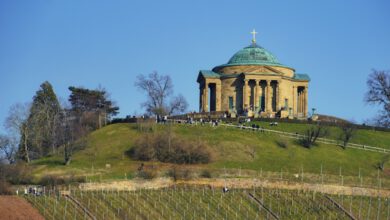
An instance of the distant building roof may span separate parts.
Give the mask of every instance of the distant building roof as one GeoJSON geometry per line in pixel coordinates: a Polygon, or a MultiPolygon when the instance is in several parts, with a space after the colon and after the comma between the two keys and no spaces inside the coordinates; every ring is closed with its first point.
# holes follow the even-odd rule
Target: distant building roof
{"type": "Polygon", "coordinates": [[[221,76],[221,75],[217,73],[210,70],[200,70],[197,80],[199,83],[200,77],[207,78],[220,78],[221,76]]]}
{"type": "Polygon", "coordinates": [[[201,70],[200,73],[202,75],[206,78],[220,78],[220,74],[217,73],[210,70],[201,70]]]}
{"type": "Polygon", "coordinates": [[[306,81],[310,81],[310,77],[306,74],[294,74],[294,78],[292,79],[306,81]]]}

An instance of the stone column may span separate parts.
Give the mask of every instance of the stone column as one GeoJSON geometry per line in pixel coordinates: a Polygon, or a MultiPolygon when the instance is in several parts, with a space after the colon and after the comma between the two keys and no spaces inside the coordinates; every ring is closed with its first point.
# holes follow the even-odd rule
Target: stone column
{"type": "Polygon", "coordinates": [[[199,112],[202,112],[203,110],[203,87],[201,86],[199,86],[199,91],[200,89],[199,94],[199,112]]]}
{"type": "Polygon", "coordinates": [[[271,88],[270,83],[271,85],[271,80],[266,80],[266,98],[265,96],[266,102],[266,112],[270,113],[271,111],[272,113],[272,105],[271,92],[271,88]]]}
{"type": "Polygon", "coordinates": [[[209,83],[205,82],[203,93],[204,96],[203,101],[204,101],[203,104],[203,110],[204,112],[208,112],[208,84],[209,83]]]}
{"type": "Polygon", "coordinates": [[[305,90],[305,98],[304,109],[305,113],[304,111],[304,116],[307,117],[308,109],[308,88],[306,85],[304,92],[305,90]]]}
{"type": "Polygon", "coordinates": [[[222,99],[221,94],[222,96],[221,89],[221,83],[219,82],[217,82],[216,85],[216,111],[221,111],[221,105],[222,99]]]}
{"type": "Polygon", "coordinates": [[[300,104],[300,113],[303,113],[303,100],[304,102],[303,97],[303,91],[301,91],[299,92],[300,104]]]}
{"type": "Polygon", "coordinates": [[[233,111],[237,111],[238,107],[236,106],[237,100],[236,102],[237,98],[237,95],[236,97],[237,92],[235,88],[233,96],[233,111]]]}
{"type": "Polygon", "coordinates": [[[296,114],[295,113],[295,97],[296,99],[295,90],[295,86],[293,86],[293,92],[292,90],[293,99],[291,104],[293,109],[292,111],[292,115],[296,114]]]}
{"type": "Polygon", "coordinates": [[[301,107],[302,117],[304,115],[305,111],[305,91],[302,90],[301,93],[301,107]]]}
{"type": "Polygon", "coordinates": [[[297,88],[297,95],[298,99],[297,108],[297,113],[300,113],[301,111],[301,94],[298,90],[298,86],[297,88]]]}
{"type": "Polygon", "coordinates": [[[254,103],[254,109],[257,113],[260,108],[259,93],[260,95],[260,84],[259,86],[260,80],[255,80],[256,84],[255,89],[255,93],[254,98],[255,96],[254,103]]]}
{"type": "Polygon", "coordinates": [[[248,84],[249,80],[248,79],[244,79],[243,94],[243,110],[247,109],[249,107],[248,104],[249,104],[248,101],[248,89],[249,91],[248,84]]]}
{"type": "Polygon", "coordinates": [[[249,85],[249,79],[247,80],[246,91],[246,104],[249,111],[250,104],[251,92],[251,87],[249,85]]]}
{"type": "Polygon", "coordinates": [[[276,95],[276,112],[280,110],[280,102],[281,104],[280,99],[281,95],[280,94],[280,82],[282,81],[278,80],[277,82],[276,95]]]}
{"type": "MultiPolygon", "coordinates": [[[[301,107],[302,105],[302,98],[301,93],[302,92],[298,91],[298,113],[301,113],[302,111],[301,107]]],[[[297,88],[299,88],[298,86],[297,88]]]]}
{"type": "Polygon", "coordinates": [[[293,98],[292,103],[292,115],[295,116],[296,116],[297,112],[297,103],[298,105],[297,96],[297,90],[295,86],[293,86],[292,89],[293,98]]]}
{"type": "MultiPolygon", "coordinates": [[[[301,113],[304,113],[304,91],[301,91],[300,95],[301,99],[301,113]]],[[[302,115],[303,117],[303,114],[302,115]]]]}

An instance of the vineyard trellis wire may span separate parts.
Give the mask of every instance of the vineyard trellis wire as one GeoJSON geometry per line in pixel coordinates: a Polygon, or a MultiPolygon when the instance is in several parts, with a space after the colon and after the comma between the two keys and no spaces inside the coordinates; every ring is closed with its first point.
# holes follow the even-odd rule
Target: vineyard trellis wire
{"type": "Polygon", "coordinates": [[[86,191],[78,189],[68,189],[72,199],[67,196],[62,196],[58,190],[48,190],[42,196],[28,195],[23,195],[31,204],[37,208],[46,219],[273,219],[321,219],[350,219],[349,213],[359,219],[389,219],[390,202],[389,198],[343,195],[329,195],[313,191],[272,189],[263,187],[250,189],[239,189],[233,188],[227,193],[223,193],[220,188],[181,185],[159,189],[119,190],[96,190],[86,191]],[[334,203],[338,203],[340,207],[335,206],[334,203]],[[332,203],[328,198],[334,201],[332,203]]]}

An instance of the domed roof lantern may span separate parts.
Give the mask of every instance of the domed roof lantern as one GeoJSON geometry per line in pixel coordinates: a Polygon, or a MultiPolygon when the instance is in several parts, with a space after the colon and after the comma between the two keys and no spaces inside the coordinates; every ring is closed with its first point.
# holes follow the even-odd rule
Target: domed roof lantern
{"type": "Polygon", "coordinates": [[[233,55],[226,64],[220,65],[215,68],[228,66],[251,65],[256,65],[275,66],[288,67],[278,62],[280,61],[271,53],[256,43],[256,34],[258,34],[254,28],[252,32],[250,32],[252,35],[252,44],[240,50],[233,55]]]}

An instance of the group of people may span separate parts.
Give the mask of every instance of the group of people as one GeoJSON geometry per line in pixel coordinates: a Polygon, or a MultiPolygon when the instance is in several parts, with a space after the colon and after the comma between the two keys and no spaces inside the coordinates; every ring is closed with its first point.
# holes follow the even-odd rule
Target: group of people
{"type": "Polygon", "coordinates": [[[265,131],[264,127],[262,127],[257,124],[253,124],[249,127],[251,128],[246,127],[243,123],[239,123],[238,128],[243,129],[250,129],[254,131],[259,131],[263,133],[265,131]]]}
{"type": "Polygon", "coordinates": [[[198,124],[203,125],[209,124],[214,127],[219,125],[221,122],[221,120],[215,119],[216,120],[212,119],[206,119],[200,118],[199,120],[195,120],[191,117],[188,117],[185,123],[187,124],[191,124],[198,125],[198,124]]]}
{"type": "MultiPolygon", "coordinates": [[[[43,191],[42,187],[32,186],[28,187],[25,187],[24,190],[24,195],[29,195],[27,194],[38,196],[43,195],[43,191]]],[[[19,190],[17,188],[16,193],[17,196],[19,194],[19,190]]]]}
{"type": "MultiPolygon", "coordinates": [[[[176,121],[179,123],[191,124],[198,125],[198,124],[202,125],[206,125],[208,124],[214,127],[218,126],[222,122],[223,118],[227,118],[227,113],[224,113],[221,119],[211,119],[211,117],[195,119],[189,115],[187,116],[186,120],[182,120],[176,121]]],[[[246,124],[251,122],[251,118],[247,117],[245,118],[241,118],[238,123],[238,128],[243,129],[252,129],[250,130],[256,131],[265,132],[265,128],[260,126],[260,125],[254,123],[250,125],[250,128],[247,127],[246,124]]],[[[278,122],[270,122],[269,125],[272,126],[278,126],[278,122]]],[[[164,118],[160,121],[163,123],[168,119],[164,118]]]]}
{"type": "Polygon", "coordinates": [[[168,120],[168,116],[167,115],[163,116],[157,115],[156,118],[156,123],[159,123],[166,124],[168,120]]]}

